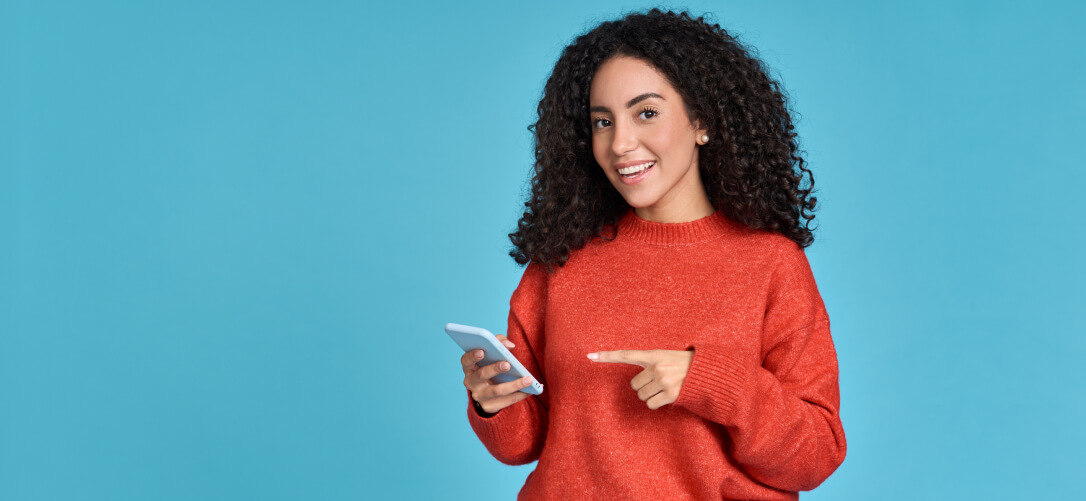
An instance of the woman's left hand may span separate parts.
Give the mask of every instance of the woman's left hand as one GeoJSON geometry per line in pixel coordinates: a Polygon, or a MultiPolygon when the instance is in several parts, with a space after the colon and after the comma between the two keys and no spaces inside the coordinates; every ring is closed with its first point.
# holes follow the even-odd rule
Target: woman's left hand
{"type": "Polygon", "coordinates": [[[604,351],[588,354],[588,358],[596,362],[637,364],[645,369],[631,380],[631,387],[636,390],[639,398],[646,403],[650,409],[655,410],[677,400],[694,355],[694,351],[658,350],[619,350],[615,351],[604,351]]]}

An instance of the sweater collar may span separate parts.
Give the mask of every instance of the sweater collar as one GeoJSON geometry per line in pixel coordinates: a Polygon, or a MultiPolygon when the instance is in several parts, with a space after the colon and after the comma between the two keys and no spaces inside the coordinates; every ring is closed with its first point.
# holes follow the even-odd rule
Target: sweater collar
{"type": "Polygon", "coordinates": [[[620,219],[618,225],[618,235],[628,237],[638,241],[659,245],[680,245],[697,243],[715,239],[730,231],[734,231],[737,222],[733,221],[718,210],[707,216],[690,222],[674,223],[662,223],[645,220],[639,217],[631,207],[620,219]]]}

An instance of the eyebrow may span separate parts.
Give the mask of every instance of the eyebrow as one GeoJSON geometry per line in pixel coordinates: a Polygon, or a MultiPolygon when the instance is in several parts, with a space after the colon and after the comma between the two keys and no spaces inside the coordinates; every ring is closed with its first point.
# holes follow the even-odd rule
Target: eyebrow
{"type": "MultiPolygon", "coordinates": [[[[651,98],[656,98],[664,100],[662,96],[653,92],[647,92],[633,98],[626,103],[626,108],[629,108],[644,100],[651,98]]],[[[589,111],[592,112],[611,112],[607,107],[599,106],[592,106],[589,111]]]]}

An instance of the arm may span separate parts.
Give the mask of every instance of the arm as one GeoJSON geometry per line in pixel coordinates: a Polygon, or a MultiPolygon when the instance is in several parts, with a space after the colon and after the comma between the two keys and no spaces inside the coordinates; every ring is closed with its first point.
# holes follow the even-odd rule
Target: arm
{"type": "Polygon", "coordinates": [[[827,315],[805,255],[800,247],[794,245],[782,250],[770,282],[764,322],[762,360],[752,360],[737,355],[736,350],[724,344],[693,345],[695,353],[676,405],[726,427],[732,440],[731,454],[751,477],[769,486],[788,491],[811,490],[828,478],[844,460],[846,443],[839,415],[838,367],[827,315]]]}
{"type": "MultiPolygon", "coordinates": [[[[479,414],[468,391],[468,419],[477,436],[491,454],[502,463],[513,465],[529,463],[538,459],[542,449],[547,427],[547,406],[549,395],[545,389],[543,395],[532,395],[487,417],[479,414]]],[[[532,262],[526,269],[519,285],[512,295],[507,335],[509,340],[515,345],[510,351],[539,382],[547,386],[542,373],[543,367],[538,356],[542,353],[543,341],[544,308],[546,297],[546,273],[542,266],[532,262]]]]}

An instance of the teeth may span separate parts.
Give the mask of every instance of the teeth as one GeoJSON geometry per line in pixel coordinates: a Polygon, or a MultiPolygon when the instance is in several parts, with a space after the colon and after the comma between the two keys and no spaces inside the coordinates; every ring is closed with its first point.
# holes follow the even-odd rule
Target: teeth
{"type": "Polygon", "coordinates": [[[629,175],[637,173],[642,171],[652,166],[656,162],[647,162],[640,164],[636,165],[619,169],[618,168],[618,172],[622,175],[629,175]]]}

